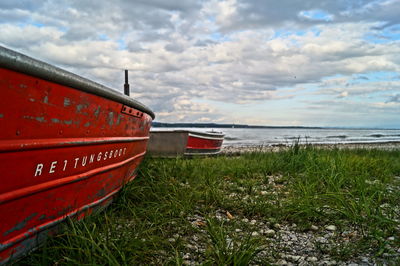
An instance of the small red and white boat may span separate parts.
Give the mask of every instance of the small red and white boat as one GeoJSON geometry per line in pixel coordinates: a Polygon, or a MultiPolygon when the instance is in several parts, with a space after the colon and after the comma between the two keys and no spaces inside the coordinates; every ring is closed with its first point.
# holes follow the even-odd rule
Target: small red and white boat
{"type": "Polygon", "coordinates": [[[94,82],[0,46],[0,238],[0,265],[22,255],[38,245],[42,239],[68,217],[74,216],[80,218],[91,213],[94,208],[107,205],[122,186],[136,176],[137,168],[145,154],[152,120],[154,116],[153,112],[145,106],[129,97],[94,82]]]}
{"type": "Polygon", "coordinates": [[[222,145],[224,138],[224,134],[220,132],[216,132],[212,131],[202,132],[191,130],[154,130],[152,129],[150,133],[150,139],[148,147],[148,154],[155,156],[170,156],[213,155],[218,154],[221,150],[222,145]]]}

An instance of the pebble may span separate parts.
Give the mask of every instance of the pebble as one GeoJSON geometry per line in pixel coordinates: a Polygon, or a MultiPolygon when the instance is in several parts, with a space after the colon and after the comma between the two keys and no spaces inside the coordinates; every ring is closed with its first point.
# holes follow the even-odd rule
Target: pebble
{"type": "Polygon", "coordinates": [[[329,242],[326,238],[322,237],[317,237],[316,240],[316,242],[325,244],[329,242]]]}
{"type": "Polygon", "coordinates": [[[361,261],[365,263],[368,263],[369,261],[370,260],[366,257],[361,257],[361,261]]]}
{"type": "Polygon", "coordinates": [[[312,257],[308,257],[307,260],[307,261],[312,262],[317,262],[318,260],[318,258],[313,256],[312,257]]]}
{"type": "Polygon", "coordinates": [[[282,240],[286,242],[290,239],[289,235],[285,234],[283,234],[281,238],[282,238],[282,240]]]}
{"type": "Polygon", "coordinates": [[[254,225],[258,222],[256,220],[252,220],[251,219],[250,224],[254,225]]]}
{"type": "Polygon", "coordinates": [[[318,231],[319,228],[317,227],[319,226],[311,225],[310,229],[313,231],[318,231]]]}
{"type": "Polygon", "coordinates": [[[265,231],[264,232],[265,235],[270,237],[275,235],[275,231],[271,229],[269,229],[265,231]]]}
{"type": "Polygon", "coordinates": [[[234,232],[242,232],[242,230],[238,228],[234,230],[236,231],[234,232]]]}
{"type": "Polygon", "coordinates": [[[391,237],[388,237],[387,240],[392,241],[396,240],[395,239],[392,235],[391,237]]]}
{"type": "Polygon", "coordinates": [[[338,228],[334,225],[328,225],[330,226],[326,226],[326,230],[331,231],[336,231],[337,229],[338,228]]]}
{"type": "Polygon", "coordinates": [[[252,232],[251,236],[256,237],[254,236],[259,236],[259,233],[257,232],[252,232]]]}
{"type": "Polygon", "coordinates": [[[187,244],[186,247],[190,249],[196,249],[196,247],[190,244],[187,244]]]}
{"type": "Polygon", "coordinates": [[[302,256],[293,255],[289,257],[291,258],[290,259],[295,262],[299,261],[301,257],[302,256]]]}
{"type": "Polygon", "coordinates": [[[281,225],[279,223],[275,223],[274,226],[274,228],[279,229],[281,228],[281,225]]]}
{"type": "Polygon", "coordinates": [[[286,265],[289,263],[285,260],[281,259],[282,260],[279,260],[274,264],[279,265],[286,265]]]}

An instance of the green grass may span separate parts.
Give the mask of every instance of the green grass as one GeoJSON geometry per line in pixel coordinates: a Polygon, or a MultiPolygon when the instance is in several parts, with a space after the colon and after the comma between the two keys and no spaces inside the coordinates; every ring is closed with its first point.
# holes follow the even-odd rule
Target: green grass
{"type": "Polygon", "coordinates": [[[33,265],[62,264],[108,265],[159,264],[181,265],[188,259],[204,265],[246,265],[251,262],[265,264],[275,262],[276,254],[268,237],[252,234],[258,227],[242,223],[243,218],[267,224],[297,224],[299,230],[308,230],[311,225],[323,226],[334,223],[340,233],[350,227],[358,229],[359,235],[350,242],[341,243],[339,238],[335,248],[315,247],[341,261],[367,251],[377,258],[391,251],[386,239],[395,235],[394,246],[400,246],[399,227],[400,179],[400,151],[319,149],[310,146],[302,147],[294,145],[290,150],[272,153],[254,152],[235,157],[156,159],[147,158],[141,166],[138,178],[123,189],[116,200],[106,211],[92,216],[80,222],[70,221],[64,233],[51,239],[40,249],[22,261],[33,265]]]}
{"type": "Polygon", "coordinates": [[[252,238],[248,234],[245,238],[240,240],[234,237],[230,238],[229,233],[223,222],[222,223],[216,219],[207,219],[207,233],[212,243],[206,253],[207,261],[203,264],[208,265],[248,265],[257,254],[263,250],[260,239],[252,238]]]}

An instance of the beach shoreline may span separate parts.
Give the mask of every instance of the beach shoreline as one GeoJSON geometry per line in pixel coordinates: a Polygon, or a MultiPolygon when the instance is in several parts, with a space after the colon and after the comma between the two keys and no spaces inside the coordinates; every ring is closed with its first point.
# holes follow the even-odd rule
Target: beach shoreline
{"type": "MultiPolygon", "coordinates": [[[[318,144],[299,144],[300,147],[312,147],[324,149],[366,149],[391,150],[395,150],[400,149],[400,141],[391,141],[389,142],[366,142],[352,143],[318,144]]],[[[277,152],[281,151],[286,150],[294,146],[296,144],[274,144],[270,145],[227,145],[222,147],[220,155],[232,155],[253,152],[277,152]]]]}

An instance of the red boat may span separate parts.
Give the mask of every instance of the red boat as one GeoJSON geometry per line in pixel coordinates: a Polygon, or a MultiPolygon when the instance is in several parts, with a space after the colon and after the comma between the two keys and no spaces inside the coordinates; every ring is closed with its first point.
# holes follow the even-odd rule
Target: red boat
{"type": "Polygon", "coordinates": [[[120,188],[135,177],[138,166],[146,152],[153,112],[145,106],[129,97],[94,82],[2,47],[0,47],[0,184],[0,265],[22,255],[38,245],[42,239],[67,217],[81,218],[91,213],[94,208],[107,205],[120,188]]]}
{"type": "Polygon", "coordinates": [[[206,131],[208,132],[202,132],[190,130],[151,130],[150,135],[150,139],[148,147],[148,153],[154,156],[176,156],[207,155],[214,155],[219,153],[224,139],[224,134],[220,132],[206,131]]]}

